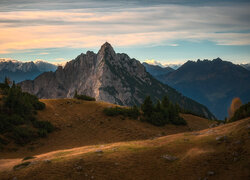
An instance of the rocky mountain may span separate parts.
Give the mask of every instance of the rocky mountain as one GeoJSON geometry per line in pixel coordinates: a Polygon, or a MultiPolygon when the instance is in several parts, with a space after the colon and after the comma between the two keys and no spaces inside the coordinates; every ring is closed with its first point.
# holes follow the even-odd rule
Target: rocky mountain
{"type": "Polygon", "coordinates": [[[39,70],[39,71],[43,72],[54,71],[52,72],[56,71],[56,70],[58,66],[47,62],[46,61],[38,60],[39,61],[35,61],[35,64],[39,70]]]}
{"type": "Polygon", "coordinates": [[[177,103],[182,107],[198,114],[203,115],[209,118],[215,118],[206,107],[182,95],[172,88],[163,84],[154,78],[146,71],[144,66],[137,60],[129,57],[127,54],[121,53],[115,53],[115,52],[110,44],[106,42],[101,48],[97,54],[93,52],[89,51],[85,54],[81,54],[75,59],[67,63],[64,68],[60,66],[55,72],[47,72],[40,75],[35,79],[22,82],[19,84],[23,90],[36,95],[40,98],[59,98],[72,97],[76,91],[80,94],[85,94],[94,97],[98,100],[104,101],[121,105],[136,105],[141,104],[146,96],[150,95],[154,102],[165,95],[169,96],[170,100],[177,103]]]}
{"type": "Polygon", "coordinates": [[[245,103],[250,101],[250,72],[244,68],[239,65],[236,65],[230,62],[224,61],[218,58],[211,61],[209,60],[188,61],[183,65],[175,71],[167,75],[161,79],[163,83],[167,84],[175,88],[186,96],[191,98],[202,104],[206,105],[219,119],[224,119],[227,115],[228,109],[233,98],[238,97],[245,103]]]}
{"type": "Polygon", "coordinates": [[[246,64],[240,64],[241,66],[250,71],[250,63],[246,64]]]}
{"type": "Polygon", "coordinates": [[[46,62],[44,61],[40,61],[32,62],[34,61],[28,62],[23,62],[14,60],[10,60],[0,59],[0,82],[2,82],[3,81],[5,77],[7,77],[16,82],[19,82],[30,79],[31,80],[33,79],[42,73],[48,71],[55,71],[57,68],[57,66],[46,62]]]}
{"type": "Polygon", "coordinates": [[[156,79],[161,80],[162,75],[163,77],[174,71],[174,69],[170,67],[163,67],[156,65],[152,65],[145,62],[142,63],[146,69],[147,73],[148,72],[156,78],[156,79]]]}

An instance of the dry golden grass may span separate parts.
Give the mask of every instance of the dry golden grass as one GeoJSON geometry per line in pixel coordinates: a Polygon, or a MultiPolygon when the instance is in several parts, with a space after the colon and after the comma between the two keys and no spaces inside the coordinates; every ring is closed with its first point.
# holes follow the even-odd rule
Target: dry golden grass
{"type": "Polygon", "coordinates": [[[212,171],[216,174],[209,176],[209,179],[248,179],[250,174],[249,169],[250,158],[249,134],[250,118],[213,128],[206,128],[213,122],[190,115],[181,115],[188,121],[188,127],[183,127],[169,126],[159,128],[151,125],[134,120],[106,117],[102,112],[103,107],[112,106],[111,104],[96,102],[90,102],[62,99],[64,100],[44,100],[47,106],[46,110],[38,114],[38,118],[49,120],[60,129],[50,134],[48,138],[40,140],[33,145],[34,149],[31,151],[25,147],[21,148],[16,152],[7,152],[1,153],[0,168],[2,172],[0,175],[0,179],[11,179],[16,176],[18,179],[111,179],[197,179],[206,177],[208,171],[212,171]],[[17,170],[11,170],[13,166],[21,163],[23,158],[29,156],[34,156],[37,158],[28,160],[33,163],[25,168],[17,170]],[[165,160],[162,156],[167,154],[179,158],[173,162],[165,160]],[[228,142],[217,143],[216,137],[227,135],[228,142]],[[102,150],[102,152],[95,152],[98,150],[102,150]],[[44,160],[50,160],[48,163],[44,160]]]}
{"type": "Polygon", "coordinates": [[[126,141],[147,139],[172,134],[194,130],[199,130],[207,128],[214,122],[209,120],[191,115],[181,115],[188,121],[188,126],[181,126],[167,125],[164,127],[157,127],[147,123],[141,122],[138,120],[124,119],[121,117],[109,117],[103,114],[103,108],[113,106],[113,104],[98,102],[85,101],[70,99],[52,99],[48,100],[42,100],[46,105],[46,109],[38,112],[37,118],[41,120],[49,120],[57,129],[54,133],[49,134],[48,138],[37,140],[23,147],[17,147],[12,144],[7,147],[13,151],[8,150],[0,153],[0,158],[18,158],[26,156],[31,156],[57,150],[74,148],[89,145],[94,145],[118,142],[126,141]]]}

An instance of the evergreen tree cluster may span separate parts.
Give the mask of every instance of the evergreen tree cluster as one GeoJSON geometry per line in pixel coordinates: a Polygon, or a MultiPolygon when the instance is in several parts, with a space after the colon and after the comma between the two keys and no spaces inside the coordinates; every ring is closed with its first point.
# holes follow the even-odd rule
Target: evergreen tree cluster
{"type": "Polygon", "coordinates": [[[232,118],[229,119],[228,122],[232,122],[248,117],[250,117],[250,102],[247,102],[249,103],[243,105],[238,109],[236,110],[232,118]]]}
{"type": "Polygon", "coordinates": [[[130,117],[128,118],[136,119],[140,116],[140,112],[138,108],[135,106],[127,108],[121,107],[119,107],[115,106],[117,107],[106,108],[104,109],[104,113],[108,116],[116,116],[121,115],[125,117],[130,117]]]}
{"type": "Polygon", "coordinates": [[[154,105],[149,95],[148,97],[146,97],[142,105],[140,111],[139,108],[135,106],[129,108],[121,107],[116,107],[106,108],[104,109],[104,113],[109,116],[116,116],[120,115],[126,117],[132,118],[133,119],[137,119],[139,116],[141,121],[147,122],[156,126],[163,126],[167,124],[184,125],[186,125],[186,121],[178,115],[182,111],[180,107],[176,104],[171,103],[167,97],[166,95],[162,100],[163,101],[159,101],[154,105]]]}
{"type": "Polygon", "coordinates": [[[22,92],[21,88],[14,83],[10,83],[7,78],[6,78],[4,83],[0,83],[0,94],[2,95],[2,99],[0,101],[0,144],[6,144],[12,139],[18,144],[25,144],[31,141],[36,138],[41,137],[46,137],[48,133],[52,132],[54,128],[52,124],[47,121],[38,121],[35,117],[37,110],[41,110],[45,108],[45,104],[39,101],[37,97],[26,92],[22,92]]]}
{"type": "Polygon", "coordinates": [[[78,91],[75,91],[74,98],[77,99],[89,101],[95,101],[97,100],[93,97],[92,97],[85,95],[81,94],[80,96],[77,92],[78,91]]]}
{"type": "Polygon", "coordinates": [[[168,98],[167,96],[163,97],[162,101],[158,101],[155,106],[150,97],[151,96],[149,96],[145,98],[144,102],[141,106],[141,109],[143,113],[142,116],[141,120],[152,124],[158,126],[163,126],[167,124],[182,125],[186,125],[186,121],[181,117],[180,118],[179,114],[181,111],[180,107],[176,104],[171,103],[168,98]]]}

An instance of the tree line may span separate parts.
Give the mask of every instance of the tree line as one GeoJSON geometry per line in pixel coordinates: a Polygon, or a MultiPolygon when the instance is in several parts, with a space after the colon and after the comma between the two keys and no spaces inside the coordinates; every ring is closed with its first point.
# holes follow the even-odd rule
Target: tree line
{"type": "Polygon", "coordinates": [[[163,126],[167,124],[183,125],[187,124],[185,120],[179,115],[183,110],[176,104],[171,103],[166,95],[163,99],[155,104],[152,101],[150,96],[147,96],[144,101],[139,108],[135,106],[131,107],[116,107],[106,108],[104,109],[104,113],[109,116],[115,116],[120,115],[135,119],[139,119],[144,122],[147,122],[156,126],[163,126]]]}
{"type": "Polygon", "coordinates": [[[22,92],[21,88],[14,83],[16,82],[10,82],[6,77],[4,83],[0,83],[0,93],[1,97],[0,102],[0,147],[7,144],[14,139],[15,143],[23,145],[37,138],[42,137],[46,137],[48,133],[52,132],[54,129],[53,125],[47,121],[40,121],[36,119],[35,114],[37,114],[37,110],[42,110],[45,108],[45,104],[39,101],[37,97],[26,92],[22,92]]]}

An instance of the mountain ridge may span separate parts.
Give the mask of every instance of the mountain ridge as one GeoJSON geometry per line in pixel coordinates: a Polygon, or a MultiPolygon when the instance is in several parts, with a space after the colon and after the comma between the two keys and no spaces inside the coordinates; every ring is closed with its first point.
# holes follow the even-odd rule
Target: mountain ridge
{"type": "Polygon", "coordinates": [[[23,62],[15,60],[9,59],[0,59],[0,82],[3,82],[4,78],[7,77],[16,82],[21,82],[21,81],[29,79],[32,80],[39,75],[44,72],[51,71],[55,71],[57,67],[57,66],[47,62],[43,61],[38,61],[32,62],[34,61],[27,62],[23,62]]]}
{"type": "Polygon", "coordinates": [[[227,61],[218,58],[211,61],[207,60],[188,61],[175,71],[160,79],[164,83],[169,85],[175,88],[182,93],[187,96],[201,103],[206,105],[218,118],[223,119],[227,114],[227,110],[233,98],[237,97],[241,98],[244,103],[250,101],[250,96],[248,92],[250,91],[250,72],[246,69],[240,66],[227,61]]]}
{"type": "Polygon", "coordinates": [[[91,51],[87,51],[86,54],[81,54],[73,60],[68,62],[64,67],[60,67],[54,72],[47,72],[42,74],[32,81],[24,81],[19,84],[23,90],[36,95],[40,98],[58,98],[73,97],[76,90],[80,94],[85,94],[94,97],[98,100],[104,101],[121,105],[127,105],[129,106],[141,104],[146,96],[150,95],[155,102],[160,99],[165,95],[168,95],[171,101],[178,104],[185,109],[192,111],[209,118],[213,119],[214,117],[210,111],[204,106],[182,95],[172,88],[163,84],[154,78],[146,71],[144,66],[137,60],[128,56],[127,54],[121,53],[116,53],[111,45],[107,42],[101,46],[101,47],[97,54],[91,51]]]}

